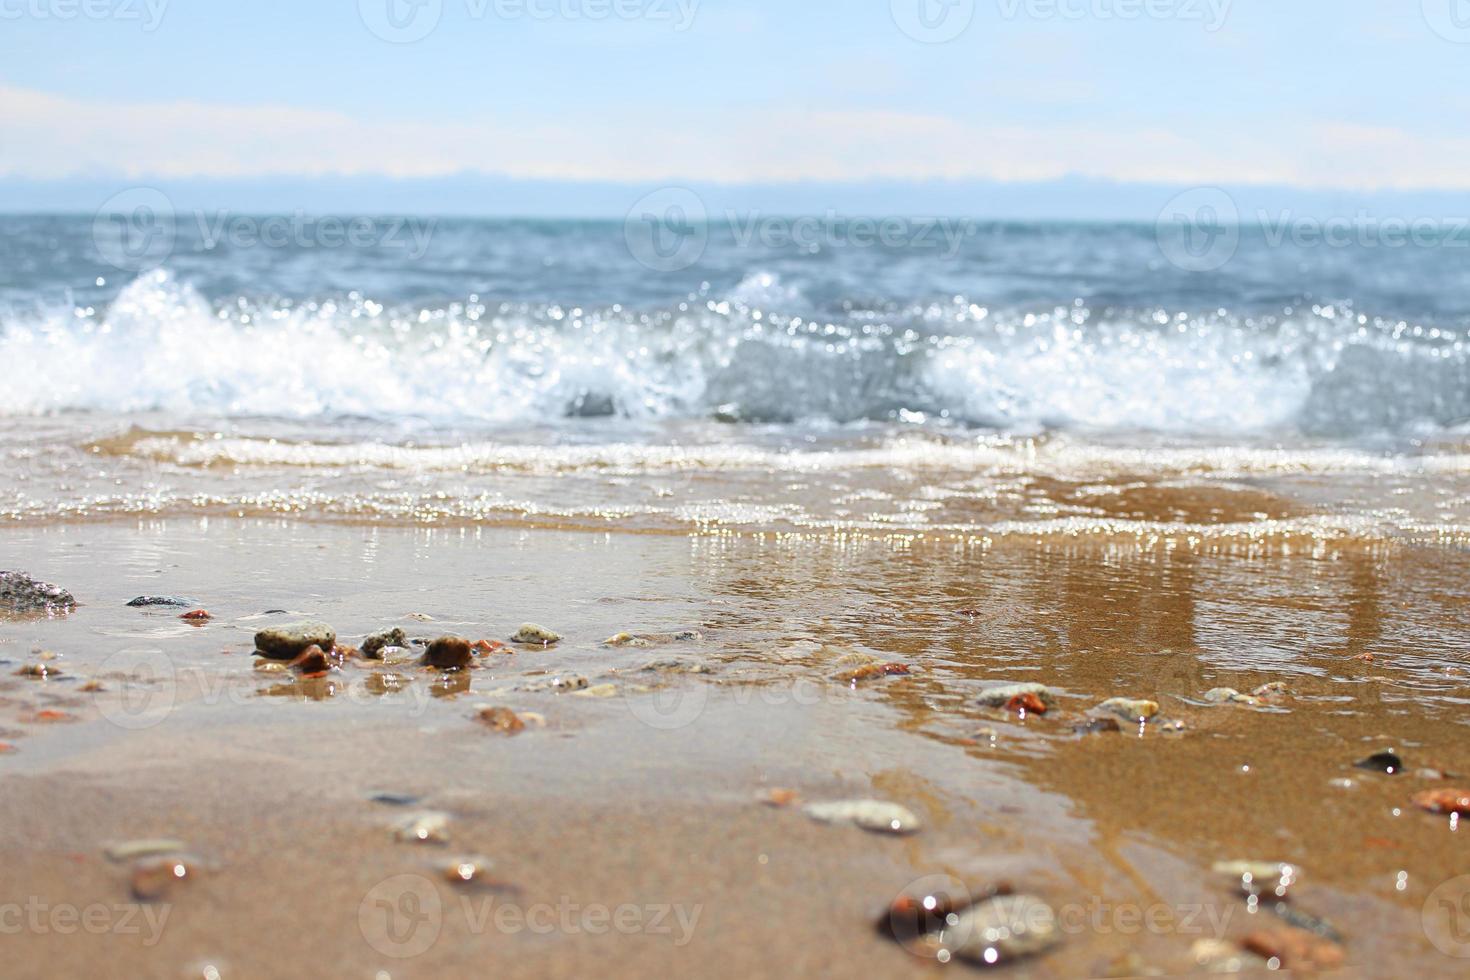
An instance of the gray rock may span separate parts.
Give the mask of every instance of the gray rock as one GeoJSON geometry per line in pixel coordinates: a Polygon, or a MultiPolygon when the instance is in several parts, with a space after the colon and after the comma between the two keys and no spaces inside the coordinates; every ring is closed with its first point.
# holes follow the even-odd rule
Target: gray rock
{"type": "Polygon", "coordinates": [[[76,601],[70,593],[56,586],[36,580],[23,572],[5,571],[0,573],[0,611],[21,614],[43,613],[47,614],[72,612],[76,606],[76,601]]]}
{"type": "Polygon", "coordinates": [[[993,898],[979,903],[960,913],[956,922],[945,930],[944,938],[953,942],[953,954],[966,961],[981,966],[1002,964],[1042,953],[1058,945],[1061,935],[1055,913],[1047,903],[1037,897],[1026,895],[1012,895],[993,898]]]}
{"type": "Polygon", "coordinates": [[[336,633],[331,627],[321,623],[309,622],[265,629],[255,634],[255,643],[258,653],[268,658],[278,660],[292,660],[312,646],[318,646],[325,652],[333,651],[336,641],[336,633]]]}
{"type": "Polygon", "coordinates": [[[127,606],[133,608],[162,607],[187,607],[195,604],[184,598],[164,596],[140,596],[128,602],[127,606]]]}
{"type": "Polygon", "coordinates": [[[368,659],[381,659],[384,648],[396,647],[400,648],[407,647],[409,642],[402,628],[394,628],[366,637],[361,646],[361,650],[364,657],[368,659]]]}

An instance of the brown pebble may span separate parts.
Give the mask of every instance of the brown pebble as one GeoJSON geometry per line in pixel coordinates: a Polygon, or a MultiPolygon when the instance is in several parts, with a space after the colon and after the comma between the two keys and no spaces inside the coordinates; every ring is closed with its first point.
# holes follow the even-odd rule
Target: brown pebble
{"type": "Polygon", "coordinates": [[[313,675],[327,672],[332,665],[326,653],[318,646],[312,645],[290,662],[289,667],[305,675],[313,675]]]}
{"type": "Polygon", "coordinates": [[[771,807],[782,808],[788,807],[799,801],[799,794],[794,790],[782,788],[774,788],[765,794],[762,801],[771,807]]]}
{"type": "Polygon", "coordinates": [[[1413,804],[1432,813],[1465,816],[1470,815],[1470,790],[1458,789],[1446,789],[1421,792],[1413,797],[1413,804]]]}
{"type": "Polygon", "coordinates": [[[188,622],[197,623],[207,622],[213,618],[211,614],[206,610],[202,609],[196,609],[180,615],[179,618],[188,622]]]}
{"type": "Polygon", "coordinates": [[[187,859],[177,856],[148,859],[139,862],[134,866],[131,883],[133,895],[141,901],[152,901],[164,897],[178,885],[194,877],[195,869],[187,859]]]}
{"type": "Polygon", "coordinates": [[[1330,940],[1301,929],[1287,927],[1253,932],[1241,941],[1242,948],[1267,960],[1276,960],[1279,969],[1309,973],[1340,968],[1346,959],[1342,948],[1330,940]]]}
{"type": "Polygon", "coordinates": [[[19,676],[42,680],[62,676],[62,671],[58,668],[42,664],[28,664],[15,672],[19,676]]]}
{"type": "Polygon", "coordinates": [[[513,735],[522,732],[526,726],[524,721],[512,710],[501,707],[493,707],[480,710],[478,717],[479,721],[493,731],[504,734],[513,735]]]}
{"type": "Polygon", "coordinates": [[[433,641],[426,651],[423,662],[430,666],[442,669],[462,669],[468,667],[473,661],[474,654],[471,644],[462,637],[446,636],[433,641]]]}

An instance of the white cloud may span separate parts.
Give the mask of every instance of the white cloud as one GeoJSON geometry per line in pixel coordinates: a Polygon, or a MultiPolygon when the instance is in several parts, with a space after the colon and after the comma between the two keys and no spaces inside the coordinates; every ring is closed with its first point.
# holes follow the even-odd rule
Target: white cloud
{"type": "Polygon", "coordinates": [[[1470,152],[1470,140],[1343,124],[1308,125],[1281,132],[1262,130],[1245,139],[1202,121],[1192,132],[1095,124],[1044,126],[995,125],[940,116],[891,112],[770,110],[689,118],[636,116],[581,118],[569,116],[531,127],[493,120],[473,124],[358,119],[343,113],[278,106],[218,106],[189,101],[127,104],[86,101],[0,85],[0,175],[46,178],[116,175],[130,178],[364,175],[428,177],[467,172],[572,180],[753,182],[885,178],[1040,180],[1070,175],[1167,183],[1270,183],[1327,188],[1470,188],[1470,173],[1459,164],[1470,152]]]}

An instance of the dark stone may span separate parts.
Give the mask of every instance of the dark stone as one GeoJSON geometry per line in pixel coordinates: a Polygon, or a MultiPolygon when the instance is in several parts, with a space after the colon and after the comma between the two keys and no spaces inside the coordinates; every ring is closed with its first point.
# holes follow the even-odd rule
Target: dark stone
{"type": "Polygon", "coordinates": [[[424,661],[427,665],[442,669],[462,669],[469,666],[473,661],[473,650],[468,640],[458,637],[446,636],[431,642],[425,654],[424,661]]]}
{"type": "Polygon", "coordinates": [[[1355,768],[1373,771],[1388,774],[1402,774],[1404,767],[1404,763],[1401,757],[1393,750],[1383,750],[1355,763],[1355,768]]]}
{"type": "Polygon", "coordinates": [[[363,642],[361,648],[364,657],[376,660],[382,658],[382,650],[387,647],[408,647],[408,640],[402,629],[395,628],[367,637],[363,642]]]}
{"type": "Polygon", "coordinates": [[[127,603],[128,607],[136,608],[157,607],[185,607],[194,605],[190,600],[178,597],[156,596],[140,596],[127,603]]]}

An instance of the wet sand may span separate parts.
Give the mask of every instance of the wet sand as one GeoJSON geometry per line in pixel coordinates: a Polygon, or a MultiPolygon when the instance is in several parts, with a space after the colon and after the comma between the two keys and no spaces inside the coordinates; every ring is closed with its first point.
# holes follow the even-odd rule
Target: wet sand
{"type": "MultiPolygon", "coordinates": [[[[1175,975],[1201,971],[1190,947],[1284,925],[1269,907],[1252,909],[1212,864],[1237,859],[1290,862],[1301,870],[1289,906],[1340,934],[1347,976],[1462,976],[1470,949],[1470,923],[1453,900],[1470,893],[1470,863],[1458,824],[1412,807],[1414,793],[1467,783],[1426,779],[1426,767],[1470,775],[1467,553],[1384,541],[1254,555],[1076,540],[933,541],[920,535],[610,534],[178,518],[149,522],[31,525],[3,531],[0,564],[67,586],[83,604],[69,618],[0,622],[0,765],[0,905],[109,910],[98,935],[46,917],[5,933],[6,975],[226,976],[577,976],[675,970],[696,975],[929,975],[938,966],[878,934],[874,924],[892,899],[929,875],[949,874],[978,890],[1004,883],[1047,900],[1061,914],[1063,941],[1055,950],[1005,969],[1017,976],[1175,975]],[[493,656],[460,679],[408,666],[402,693],[374,695],[365,664],[306,683],[255,670],[251,634],[265,625],[320,618],[349,643],[382,628],[503,640],[526,620],[565,634],[557,647],[493,656]],[[900,838],[824,824],[757,798],[780,786],[809,801],[872,797],[904,804],[924,821],[920,833],[900,838]],[[129,893],[129,866],[104,856],[108,843],[161,836],[185,842],[198,874],[143,910],[129,893]],[[1073,730],[1101,699],[1151,697],[1182,731],[1155,724],[1085,736],[1073,730]],[[1059,700],[1043,717],[977,705],[987,684],[1036,681],[1056,689],[1059,700]],[[449,844],[398,842],[390,826],[414,808],[447,813],[449,844]],[[460,852],[492,858],[496,889],[450,886],[437,869],[460,852]],[[140,594],[185,595],[215,615],[204,627],[124,603],[140,594]],[[1290,694],[1258,707],[1203,703],[1212,687],[1251,688],[1282,681],[1290,694]],[[482,704],[545,717],[513,738],[491,732],[474,719],[482,704]],[[908,665],[912,673],[852,684],[840,676],[864,655],[908,665]],[[1409,771],[1388,776],[1352,764],[1387,746],[1399,749],[1409,771]],[[700,633],[629,650],[601,644],[616,632],[668,634],[700,633]],[[13,673],[52,650],[65,676],[39,682],[13,673]],[[583,676],[609,698],[546,689],[564,676],[583,676]],[[408,809],[371,801],[381,791],[421,798],[408,809]]],[[[1201,498],[1173,519],[1220,518],[1217,503],[1201,498]]],[[[1157,501],[1118,499],[1130,514],[1157,501]]]]}

